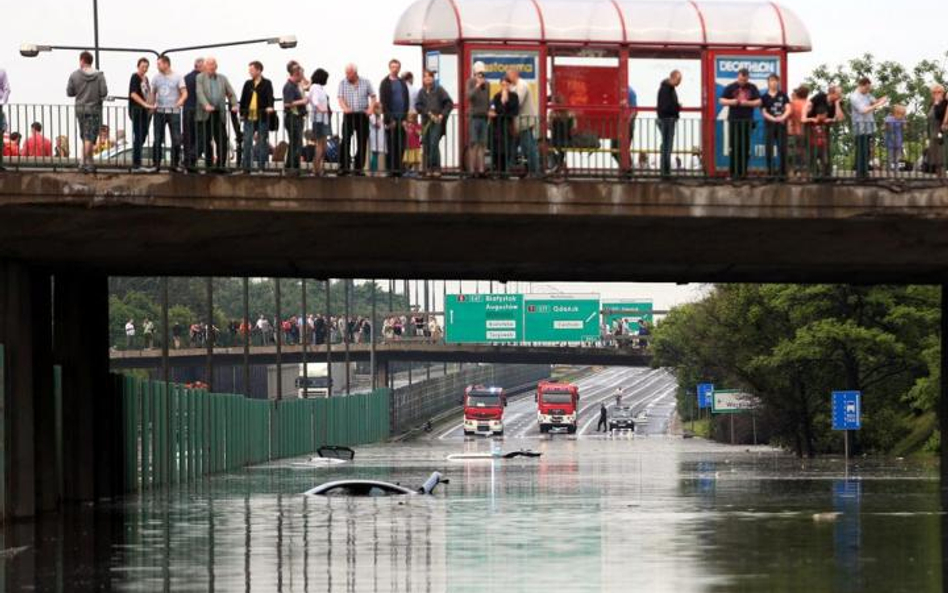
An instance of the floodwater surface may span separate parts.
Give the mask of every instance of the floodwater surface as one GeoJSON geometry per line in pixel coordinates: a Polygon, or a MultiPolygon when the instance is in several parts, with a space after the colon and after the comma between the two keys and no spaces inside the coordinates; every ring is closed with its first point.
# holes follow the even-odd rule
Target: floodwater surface
{"type": "Polygon", "coordinates": [[[846,470],[838,459],[803,462],[768,448],[738,448],[666,435],[673,409],[672,379],[659,371],[617,370],[585,380],[586,420],[598,414],[598,401],[612,397],[616,382],[625,385],[626,405],[650,412],[649,426],[638,435],[596,433],[594,422],[576,435],[540,435],[531,424],[532,397],[511,402],[505,439],[464,438],[449,424],[413,442],[359,447],[353,464],[313,468],[304,459],[285,461],[212,478],[202,485],[131,497],[94,516],[75,517],[74,529],[54,528],[23,551],[3,560],[8,591],[33,586],[40,590],[197,591],[325,592],[330,591],[588,591],[709,592],[756,591],[922,592],[942,590],[942,534],[944,525],[936,473],[904,461],[861,461],[846,470]],[[381,479],[417,487],[435,469],[451,480],[432,495],[371,498],[307,497],[301,493],[327,480],[351,477],[381,479]],[[524,448],[543,452],[539,459],[447,461],[449,454],[524,448]]]}

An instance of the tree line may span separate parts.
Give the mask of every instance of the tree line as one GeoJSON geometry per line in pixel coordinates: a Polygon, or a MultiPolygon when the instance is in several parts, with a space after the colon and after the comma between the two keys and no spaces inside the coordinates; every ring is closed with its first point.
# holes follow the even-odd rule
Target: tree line
{"type": "Polygon", "coordinates": [[[653,339],[654,365],[672,368],[680,380],[679,410],[685,420],[691,420],[698,383],[713,382],[718,389],[733,388],[748,390],[761,400],[758,418],[768,427],[772,443],[790,448],[802,457],[840,451],[842,441],[831,430],[831,391],[856,390],[863,392],[863,428],[854,435],[856,452],[890,453],[914,435],[916,448],[937,451],[940,437],[934,426],[940,379],[940,291],[934,286],[755,285],[714,285],[703,300],[674,309],[656,330],[653,339]]]}

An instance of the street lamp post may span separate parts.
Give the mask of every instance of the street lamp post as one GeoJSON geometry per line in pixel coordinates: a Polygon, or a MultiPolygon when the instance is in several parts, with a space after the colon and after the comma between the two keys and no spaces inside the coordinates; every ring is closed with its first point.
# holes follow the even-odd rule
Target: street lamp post
{"type": "Polygon", "coordinates": [[[99,32],[98,7],[98,0],[93,0],[93,8],[94,30],[95,62],[98,68],[100,62],[99,32]]]}
{"type": "MultiPolygon", "coordinates": [[[[105,47],[98,47],[98,36],[96,33],[96,44],[93,49],[96,53],[96,64],[99,64],[98,54],[100,51],[130,53],[150,53],[157,57],[172,53],[229,47],[263,43],[277,45],[282,49],[290,49],[297,46],[297,38],[292,35],[210,44],[168,49],[161,51],[145,48],[105,47]]],[[[79,51],[89,50],[86,46],[47,45],[35,44],[22,44],[20,48],[21,56],[29,58],[37,57],[41,53],[60,50],[79,51]]]]}

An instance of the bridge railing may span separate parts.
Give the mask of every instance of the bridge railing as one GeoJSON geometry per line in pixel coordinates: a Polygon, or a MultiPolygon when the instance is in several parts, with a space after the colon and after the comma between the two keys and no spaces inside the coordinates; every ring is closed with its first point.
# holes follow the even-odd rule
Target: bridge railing
{"type": "MultiPolygon", "coordinates": [[[[703,179],[738,178],[809,181],[846,180],[919,180],[943,183],[948,151],[943,132],[916,118],[899,122],[882,121],[868,130],[854,130],[851,123],[806,123],[793,135],[774,134],[763,122],[711,122],[719,141],[713,154],[704,154],[706,122],[689,113],[675,123],[643,113],[633,119],[612,114],[579,113],[553,107],[543,119],[499,115],[462,121],[455,112],[442,121],[414,115],[398,118],[363,114],[347,118],[337,112],[328,116],[329,124],[315,126],[311,114],[289,116],[281,110],[253,120],[231,111],[206,119],[189,110],[173,114],[130,114],[127,105],[108,104],[95,117],[83,119],[86,134],[94,124],[99,129],[91,160],[85,163],[97,169],[114,171],[182,169],[197,172],[256,172],[268,174],[385,175],[513,178],[523,176],[614,179],[687,178],[703,179]],[[147,131],[136,143],[135,128],[147,131]],[[768,160],[768,138],[776,157],[768,160]]],[[[6,105],[7,133],[4,137],[3,166],[9,169],[71,170],[83,167],[83,138],[73,105],[6,105]]]]}

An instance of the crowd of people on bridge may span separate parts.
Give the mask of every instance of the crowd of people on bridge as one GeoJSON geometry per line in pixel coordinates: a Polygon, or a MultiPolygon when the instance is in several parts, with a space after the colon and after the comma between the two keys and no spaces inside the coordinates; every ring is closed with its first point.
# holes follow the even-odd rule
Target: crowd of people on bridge
{"type": "Polygon", "coordinates": [[[603,322],[600,328],[600,336],[602,344],[620,347],[629,347],[639,349],[644,349],[648,347],[651,331],[651,327],[646,319],[623,319],[615,319],[611,324],[603,322]]]}
{"type": "MultiPolygon", "coordinates": [[[[274,315],[260,314],[256,320],[230,320],[223,331],[215,325],[200,321],[187,324],[173,322],[170,328],[170,345],[173,349],[214,347],[233,347],[242,346],[246,340],[251,346],[274,346],[279,338],[284,345],[302,345],[304,341],[307,345],[344,344],[366,344],[372,341],[372,321],[366,316],[342,316],[318,314],[294,315],[281,320],[274,315]]],[[[382,318],[382,333],[375,339],[383,341],[418,340],[440,344],[445,334],[435,316],[414,315],[387,315],[382,318]]],[[[124,350],[154,349],[160,342],[154,321],[145,316],[139,323],[134,319],[128,319],[124,326],[125,338],[124,350]]]]}
{"type": "MultiPolygon", "coordinates": [[[[264,65],[255,59],[247,64],[247,76],[238,93],[213,56],[196,59],[187,75],[176,72],[168,55],[156,58],[156,73],[150,76],[151,61],[144,57],[138,59],[127,90],[132,170],[141,170],[149,153],[152,171],[196,172],[202,158],[207,170],[223,172],[234,167],[250,174],[281,162],[286,173],[301,174],[304,162],[315,176],[327,173],[327,163],[336,163],[336,174],[442,175],[442,146],[456,102],[438,82],[436,71],[423,71],[419,86],[396,58],[388,62],[388,75],[377,86],[359,74],[356,64],[348,64],[334,94],[340,114],[332,110],[329,71],[316,67],[309,76],[301,63],[293,59],[286,66],[286,79],[281,88],[264,75],[264,65]],[[269,139],[283,127],[282,139],[274,146],[269,139]],[[334,116],[342,124],[338,137],[332,126],[334,116]]],[[[800,85],[789,95],[779,75],[771,75],[763,92],[752,82],[749,70],[741,68],[734,82],[726,87],[718,103],[725,109],[730,178],[743,179],[748,175],[752,149],[751,134],[763,118],[767,175],[781,180],[793,175],[831,176],[833,128],[848,119],[854,148],[856,177],[865,178],[876,169],[896,170],[914,165],[906,161],[906,107],[873,95],[872,81],[864,77],[848,98],[838,85],[819,90],[800,85]],[[876,114],[885,111],[881,135],[876,114]]],[[[461,97],[467,116],[462,168],[473,176],[521,174],[534,177],[565,169],[567,150],[576,144],[576,115],[561,107],[563,97],[538,97],[516,68],[508,69],[493,88],[483,63],[475,62],[461,97]],[[540,112],[540,99],[550,102],[549,114],[540,112]]],[[[81,142],[81,170],[89,172],[127,141],[125,131],[117,130],[114,142],[103,118],[103,105],[109,95],[105,75],[96,69],[91,52],[80,53],[79,68],[69,76],[65,94],[75,99],[75,116],[81,142]]],[[[42,121],[32,122],[28,133],[7,129],[3,107],[10,101],[11,87],[7,73],[0,68],[0,127],[4,132],[2,157],[69,156],[68,138],[46,138],[42,121]]],[[[677,69],[658,85],[656,110],[661,176],[685,166],[675,153],[676,135],[683,108],[676,92],[684,77],[677,69]]],[[[944,177],[948,104],[943,86],[931,86],[926,171],[944,177]]],[[[633,147],[639,109],[636,91],[630,87],[622,105],[633,147]]],[[[626,166],[652,167],[646,150],[626,166]]],[[[696,147],[692,155],[700,168],[705,157],[696,147]]],[[[621,163],[617,140],[613,138],[611,154],[621,163]]]]}

